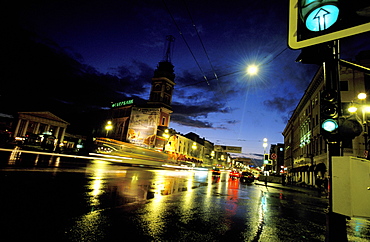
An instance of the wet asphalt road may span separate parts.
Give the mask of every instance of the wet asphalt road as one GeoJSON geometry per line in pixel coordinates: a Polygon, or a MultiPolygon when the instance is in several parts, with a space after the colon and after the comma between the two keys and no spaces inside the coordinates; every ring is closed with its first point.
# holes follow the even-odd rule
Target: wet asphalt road
{"type": "MultiPolygon", "coordinates": [[[[131,166],[127,166],[103,160],[95,160],[28,154],[13,156],[5,152],[0,152],[0,206],[1,210],[0,225],[2,241],[325,241],[325,211],[327,200],[303,193],[253,184],[243,184],[238,180],[228,178],[228,173],[222,173],[221,177],[215,177],[208,171],[193,171],[131,166]]],[[[363,224],[349,224],[348,228],[350,241],[366,241],[370,237],[368,220],[360,220],[363,224]]]]}

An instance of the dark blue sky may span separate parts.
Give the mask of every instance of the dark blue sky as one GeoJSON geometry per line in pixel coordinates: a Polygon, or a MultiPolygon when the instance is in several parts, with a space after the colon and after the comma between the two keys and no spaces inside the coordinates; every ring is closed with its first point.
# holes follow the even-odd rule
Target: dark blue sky
{"type": "MultiPolygon", "coordinates": [[[[301,51],[287,48],[288,0],[230,1],[196,1],[190,0],[182,1],[156,0],[134,1],[93,0],[87,1],[50,0],[46,1],[32,1],[12,7],[12,19],[29,31],[37,35],[37,41],[54,46],[101,75],[117,76],[124,88],[117,88],[114,102],[135,95],[148,99],[152,74],[158,63],[164,56],[166,35],[172,35],[176,38],[172,55],[172,62],[175,67],[176,83],[173,101],[174,112],[172,116],[171,127],[182,133],[194,132],[216,144],[242,147],[244,153],[263,153],[262,139],[267,138],[269,143],[283,143],[282,132],[288,119],[318,68],[314,65],[306,65],[294,62],[301,51]],[[244,68],[249,64],[258,64],[261,70],[257,76],[251,77],[245,75],[244,68]]],[[[359,51],[369,49],[369,33],[342,39],[342,58],[353,59],[359,51]]]]}

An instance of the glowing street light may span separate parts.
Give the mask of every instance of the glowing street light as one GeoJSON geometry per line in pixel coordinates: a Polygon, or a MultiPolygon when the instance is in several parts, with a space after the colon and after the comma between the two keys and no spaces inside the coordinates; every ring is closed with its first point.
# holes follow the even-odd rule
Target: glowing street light
{"type": "Polygon", "coordinates": [[[259,70],[258,66],[254,65],[249,65],[246,70],[247,72],[247,74],[251,75],[255,75],[257,74],[259,70]]]}
{"type": "Polygon", "coordinates": [[[167,129],[165,129],[163,135],[163,137],[167,140],[164,141],[163,148],[163,153],[165,151],[165,147],[168,142],[169,136],[170,138],[169,130],[167,129]]]}
{"type": "Polygon", "coordinates": [[[266,153],[266,149],[268,145],[267,140],[267,138],[264,138],[263,140],[264,154],[266,153]]]}
{"type": "MultiPolygon", "coordinates": [[[[369,113],[370,111],[370,107],[366,105],[366,100],[367,96],[366,93],[359,93],[357,96],[358,99],[362,101],[357,105],[361,108],[362,116],[362,118],[361,123],[363,128],[363,132],[365,148],[364,148],[366,152],[368,149],[368,136],[367,132],[368,130],[367,113],[369,113]]],[[[350,108],[349,106],[348,111],[352,114],[356,113],[358,109],[352,102],[350,108]]]]}
{"type": "Polygon", "coordinates": [[[366,93],[359,93],[357,97],[359,98],[357,99],[364,100],[365,100],[367,96],[366,93]]]}
{"type": "Polygon", "coordinates": [[[163,137],[165,137],[167,140],[169,137],[169,131],[167,128],[164,132],[163,137]]]}
{"type": "Polygon", "coordinates": [[[357,111],[357,107],[353,106],[350,106],[348,109],[349,112],[351,113],[355,113],[357,111]]]}
{"type": "Polygon", "coordinates": [[[193,142],[192,147],[193,150],[196,150],[197,148],[197,143],[195,142],[193,142]]]}
{"type": "Polygon", "coordinates": [[[106,133],[106,138],[108,136],[109,132],[109,131],[113,129],[113,126],[111,121],[108,121],[106,127],[105,125],[106,133]]]}
{"type": "Polygon", "coordinates": [[[264,138],[263,141],[264,155],[264,164],[267,164],[268,162],[268,154],[266,154],[267,152],[266,151],[267,145],[268,147],[267,138],[264,138]]]}

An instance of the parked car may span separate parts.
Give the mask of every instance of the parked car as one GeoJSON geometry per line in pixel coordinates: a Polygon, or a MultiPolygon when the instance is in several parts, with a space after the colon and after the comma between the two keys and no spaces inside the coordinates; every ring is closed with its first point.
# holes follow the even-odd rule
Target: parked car
{"type": "Polygon", "coordinates": [[[239,178],[240,176],[240,172],[236,170],[232,170],[231,172],[230,170],[229,176],[232,178],[239,178]]]}
{"type": "Polygon", "coordinates": [[[221,172],[219,168],[213,168],[212,171],[212,175],[214,175],[218,176],[222,173],[221,172]]]}
{"type": "Polygon", "coordinates": [[[254,175],[251,172],[243,171],[240,176],[240,181],[244,183],[253,183],[255,179],[254,175]]]}

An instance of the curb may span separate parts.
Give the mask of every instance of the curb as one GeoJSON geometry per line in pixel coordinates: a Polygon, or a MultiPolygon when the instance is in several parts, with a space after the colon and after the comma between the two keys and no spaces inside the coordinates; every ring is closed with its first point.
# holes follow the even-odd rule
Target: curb
{"type": "MultiPolygon", "coordinates": [[[[267,187],[271,187],[273,188],[287,190],[296,192],[300,193],[304,193],[312,195],[319,198],[323,198],[317,195],[317,191],[315,190],[308,189],[297,187],[277,185],[267,183],[267,187]]],[[[255,182],[256,185],[265,186],[265,184],[260,182],[255,182]]]]}

